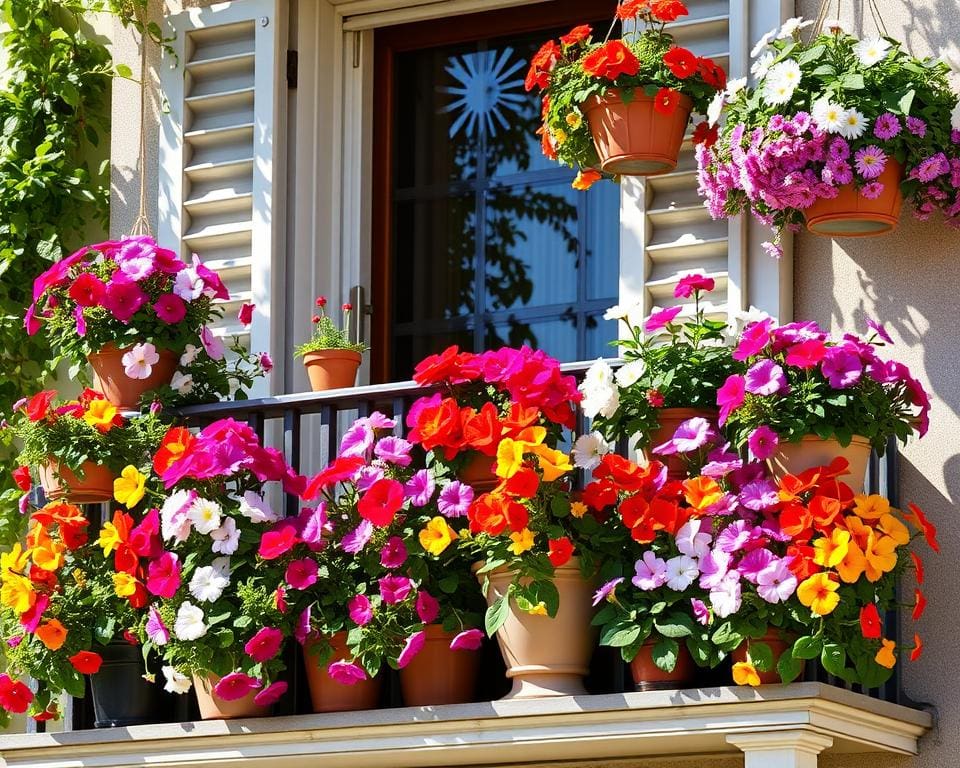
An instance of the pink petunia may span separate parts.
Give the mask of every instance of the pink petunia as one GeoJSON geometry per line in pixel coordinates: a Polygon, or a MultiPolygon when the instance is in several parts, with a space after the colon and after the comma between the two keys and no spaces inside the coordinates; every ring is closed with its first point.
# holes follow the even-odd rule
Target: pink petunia
{"type": "Polygon", "coordinates": [[[438,617],[440,608],[438,600],[424,590],[419,590],[415,604],[415,608],[418,616],[424,624],[432,624],[438,617]]]}
{"type": "Polygon", "coordinates": [[[733,374],[727,377],[725,382],[717,392],[716,403],[720,410],[718,422],[720,426],[724,425],[731,412],[737,409],[743,404],[745,397],[745,380],[741,375],[733,374]]]}
{"type": "Polygon", "coordinates": [[[399,568],[406,561],[408,553],[402,538],[398,536],[391,536],[380,550],[380,563],[384,568],[393,569],[399,568]]]}
{"type": "Polygon", "coordinates": [[[682,306],[668,307],[670,308],[656,310],[646,320],[643,327],[645,332],[649,333],[653,333],[664,328],[674,320],[681,312],[682,306]]]}
{"type": "Polygon", "coordinates": [[[282,522],[269,531],[265,532],[261,538],[258,555],[265,560],[273,560],[288,552],[296,543],[298,538],[295,525],[290,522],[282,522]]]}
{"type": "Polygon", "coordinates": [[[148,639],[156,645],[161,646],[165,645],[170,639],[170,632],[161,617],[158,610],[155,605],[151,605],[148,612],[148,618],[145,629],[148,639]]]}
{"type": "Polygon", "coordinates": [[[450,644],[450,650],[468,650],[473,651],[477,650],[481,647],[484,635],[479,629],[470,629],[461,632],[454,637],[450,644]]]}
{"type": "Polygon", "coordinates": [[[379,579],[379,588],[381,597],[386,604],[395,604],[404,601],[410,594],[413,588],[413,583],[409,578],[401,576],[387,576],[379,579]]]}
{"type": "Polygon", "coordinates": [[[361,551],[371,539],[374,531],[374,527],[372,523],[366,520],[362,520],[355,529],[344,536],[340,544],[340,548],[344,551],[351,554],[355,554],[361,551]]]}
{"type": "Polygon", "coordinates": [[[176,324],[182,321],[186,315],[186,306],[183,300],[179,297],[172,293],[161,295],[154,304],[153,308],[158,318],[163,322],[169,324],[176,324]]]}
{"type": "Polygon", "coordinates": [[[691,607],[695,619],[701,624],[705,626],[709,624],[710,618],[709,608],[706,605],[702,600],[695,598],[691,598],[691,607]]]}
{"type": "Polygon", "coordinates": [[[311,626],[311,607],[307,606],[299,615],[294,629],[294,636],[298,643],[304,645],[315,633],[311,626]]]}
{"type": "Polygon", "coordinates": [[[252,303],[243,303],[238,313],[238,321],[244,326],[249,326],[252,322],[255,305],[252,303]]]}
{"type": "Polygon", "coordinates": [[[770,317],[752,323],[745,328],[741,335],[738,345],[733,354],[734,359],[738,361],[744,361],[758,354],[769,345],[774,322],[770,317]]]}
{"type": "Polygon", "coordinates": [[[39,593],[33,606],[25,612],[20,615],[20,622],[26,632],[32,633],[37,629],[50,602],[49,596],[39,593]]]}
{"type": "Polygon", "coordinates": [[[707,419],[700,417],[694,417],[681,423],[670,440],[652,449],[655,454],[664,455],[684,454],[697,450],[718,437],[716,431],[707,419]]]}
{"type": "Polygon", "coordinates": [[[253,701],[255,705],[265,707],[273,705],[285,694],[288,689],[288,683],[284,681],[276,681],[255,695],[253,701]]]}
{"type": "Polygon", "coordinates": [[[76,327],[77,335],[83,338],[86,334],[87,328],[83,307],[77,306],[74,310],[74,315],[76,327]]]}
{"type": "Polygon", "coordinates": [[[149,593],[158,597],[169,599],[173,598],[181,584],[181,567],[177,555],[170,552],[165,552],[149,563],[146,587],[149,593]]]}
{"type": "Polygon", "coordinates": [[[330,678],[336,682],[343,685],[353,685],[367,679],[367,674],[359,665],[354,662],[349,662],[342,660],[333,662],[329,665],[327,671],[330,678]]]}
{"type": "Polygon", "coordinates": [[[837,389],[846,389],[854,386],[861,380],[863,369],[863,364],[858,354],[854,351],[845,347],[831,347],[827,352],[820,369],[823,376],[829,380],[831,386],[837,389]]]}
{"type": "Polygon", "coordinates": [[[805,370],[815,367],[821,362],[826,353],[826,347],[824,342],[819,339],[811,339],[796,344],[788,349],[785,360],[787,365],[805,370]]]}
{"type": "Polygon", "coordinates": [[[244,673],[238,671],[229,674],[222,677],[213,688],[214,693],[222,699],[226,701],[238,700],[249,694],[252,691],[261,687],[260,681],[244,673]]]}
{"type": "Polygon", "coordinates": [[[784,391],[787,387],[787,382],[783,370],[780,365],[769,359],[761,359],[749,368],[745,376],[745,388],[746,392],[757,395],[770,396],[784,391]]]}
{"type": "Polygon", "coordinates": [[[285,580],[290,587],[294,589],[303,590],[315,584],[318,578],[318,566],[316,561],[310,558],[303,558],[292,561],[287,567],[285,574],[285,580]]]}
{"type": "Polygon", "coordinates": [[[244,650],[250,658],[259,663],[272,659],[279,651],[283,641],[283,633],[278,629],[271,627],[263,627],[244,644],[244,650]]]}
{"type": "Polygon", "coordinates": [[[758,460],[765,460],[770,458],[776,453],[779,442],[779,437],[775,431],[766,425],[761,425],[752,431],[748,438],[748,445],[751,453],[758,460]]]}
{"type": "Polygon", "coordinates": [[[225,356],[225,347],[223,341],[214,335],[211,329],[207,326],[203,326],[200,331],[200,338],[202,346],[209,357],[213,360],[223,360],[225,356]]]}
{"type": "Polygon", "coordinates": [[[674,294],[675,298],[690,298],[695,292],[702,291],[709,292],[714,290],[715,286],[715,279],[700,273],[690,273],[681,278],[674,290],[674,294]]]}
{"type": "Polygon", "coordinates": [[[397,669],[404,669],[423,648],[426,641],[426,632],[421,630],[410,635],[407,639],[403,648],[397,658],[397,669]]]}
{"type": "Polygon", "coordinates": [[[444,517],[453,518],[466,516],[475,495],[473,488],[458,481],[453,481],[442,489],[438,498],[438,509],[444,517]]]}
{"type": "Polygon", "coordinates": [[[412,446],[410,442],[401,438],[393,436],[387,436],[380,440],[376,445],[374,449],[375,455],[383,461],[392,464],[403,467],[409,466],[412,460],[410,453],[412,446]]]}
{"type": "Polygon", "coordinates": [[[373,616],[373,609],[369,599],[366,595],[358,594],[351,599],[348,604],[348,608],[350,619],[359,626],[364,626],[372,620],[373,616]]]}
{"type": "Polygon", "coordinates": [[[429,470],[418,470],[404,486],[405,495],[410,499],[411,503],[414,507],[422,507],[429,503],[433,496],[435,491],[435,484],[432,474],[429,470]]]}
{"type": "Polygon", "coordinates": [[[123,323],[127,324],[147,300],[149,296],[135,282],[114,279],[109,283],[103,304],[106,309],[111,312],[115,318],[123,323]]]}

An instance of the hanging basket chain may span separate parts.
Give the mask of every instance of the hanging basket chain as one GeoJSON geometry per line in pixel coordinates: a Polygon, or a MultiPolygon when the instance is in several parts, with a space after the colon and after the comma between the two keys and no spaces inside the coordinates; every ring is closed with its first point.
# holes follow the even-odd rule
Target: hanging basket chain
{"type": "Polygon", "coordinates": [[[140,81],[139,150],[138,162],[139,182],[139,202],[138,215],[131,228],[131,235],[152,235],[147,207],[146,178],[146,162],[147,158],[146,143],[146,118],[148,93],[147,86],[148,73],[147,50],[147,41],[149,37],[146,31],[146,24],[142,17],[142,11],[137,10],[137,18],[139,23],[141,63],[140,81]]]}

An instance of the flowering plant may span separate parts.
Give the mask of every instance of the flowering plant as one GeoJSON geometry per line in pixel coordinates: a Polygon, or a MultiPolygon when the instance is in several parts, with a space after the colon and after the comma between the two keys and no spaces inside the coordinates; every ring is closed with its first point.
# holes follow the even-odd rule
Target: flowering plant
{"type": "MultiPolygon", "coordinates": [[[[154,457],[153,470],[162,480],[168,492],[155,519],[155,538],[147,563],[143,585],[149,603],[137,629],[146,653],[154,651],[162,658],[166,690],[183,694],[191,688],[191,678],[216,680],[213,691],[225,700],[237,699],[256,690],[256,704],[269,705],[281,697],[288,684],[276,678],[284,668],[281,653],[285,605],[282,592],[275,589],[280,577],[270,566],[264,543],[286,536],[286,524],[265,499],[265,484],[281,483],[285,491],[296,494],[303,490],[305,479],[295,474],[277,450],[262,446],[252,428],[228,418],[211,424],[195,436],[183,427],[171,427],[154,457]]],[[[125,539],[118,526],[117,541],[125,539]]]]}
{"type": "Polygon", "coordinates": [[[891,435],[903,441],[915,430],[921,437],[927,431],[930,398],[904,364],[880,359],[876,348],[893,342],[884,329],[874,321],[867,321],[872,333],[866,340],[850,333],[834,340],[814,322],[792,323],[777,327],[769,316],[746,325],[732,356],[748,366],[745,374],[731,374],[717,392],[716,402],[720,409],[720,424],[738,447],[748,446],[754,458],[767,459],[775,454],[780,441],[797,441],[809,433],[824,438],[834,437],[845,446],[855,434],[865,436],[881,456],[891,435]]]}
{"type": "MultiPolygon", "coordinates": [[[[712,96],[726,85],[726,72],[711,59],[696,56],[687,49],[674,45],[672,36],[665,32],[664,26],[689,12],[680,0],[624,0],[618,4],[615,22],[644,22],[645,28],[630,40],[610,39],[594,43],[592,27],[586,25],[578,26],[558,41],[550,40],[533,56],[525,85],[528,92],[536,87],[542,91],[543,124],[539,130],[544,156],[581,169],[574,186],[585,189],[602,177],[597,168],[599,160],[589,127],[581,108],[588,99],[616,90],[625,102],[631,101],[638,89],[655,99],[655,110],[668,116],[678,108],[682,99],[691,101],[695,111],[703,115],[712,96]]],[[[697,129],[696,140],[703,141],[705,124],[697,129]]]]}
{"type": "Polygon", "coordinates": [[[317,313],[313,315],[312,320],[314,327],[311,339],[307,342],[297,347],[295,351],[295,356],[300,357],[312,352],[330,349],[342,349],[362,353],[369,348],[364,342],[351,342],[349,330],[349,318],[353,308],[352,304],[344,303],[341,308],[342,314],[342,321],[339,327],[326,312],[327,300],[325,296],[319,296],[315,302],[317,313]]]}
{"type": "Polygon", "coordinates": [[[957,188],[960,177],[960,105],[947,80],[948,65],[933,59],[920,60],[908,54],[898,41],[884,37],[859,40],[837,25],[805,42],[799,38],[801,30],[814,22],[795,18],[763,36],[754,49],[752,71],[758,81],[755,88],[747,88],[745,79],[730,82],[725,92],[718,94],[707,115],[714,126],[725,104],[728,113],[718,141],[711,147],[708,141],[697,148],[701,191],[714,218],[734,216],[748,211],[775,229],[776,237],[765,247],[774,255],[781,253],[779,242],[784,229],[797,230],[804,220],[803,212],[819,198],[836,198],[840,187],[853,183],[865,199],[877,198],[888,184],[900,184],[904,196],[912,202],[917,217],[925,219],[937,208],[952,219],[960,213],[957,188]]]}
{"type": "Polygon", "coordinates": [[[203,265],[195,255],[190,266],[181,261],[173,251],[160,247],[148,236],[137,236],[87,246],[55,264],[35,280],[32,303],[26,312],[25,323],[29,335],[36,334],[44,324],[52,344],[77,364],[84,362],[87,356],[113,342],[120,347],[135,345],[137,354],[124,357],[127,374],[133,378],[145,378],[158,360],[157,349],[181,353],[221,311],[214,305],[214,299],[229,300],[229,293],[218,275],[203,265]]]}
{"type": "Polygon", "coordinates": [[[632,323],[631,310],[616,306],[607,311],[605,318],[622,320],[631,335],[617,342],[626,361],[616,372],[601,359],[588,370],[580,389],[584,396],[582,407],[585,415],[593,419],[592,425],[608,440],[637,435],[638,445],[646,446],[658,426],[658,414],[661,408],[683,408],[714,409],[716,391],[731,374],[742,371],[743,366],[732,358],[727,342],[730,334],[726,321],[708,319],[701,296],[714,290],[716,280],[703,274],[690,273],[680,279],[674,291],[675,299],[695,299],[693,316],[682,320],[682,305],[656,310],[640,325],[632,323]]]}
{"type": "Polygon", "coordinates": [[[455,481],[438,467],[427,467],[423,453],[410,442],[394,435],[397,422],[377,412],[356,421],[344,435],[338,458],[309,482],[303,498],[318,500],[315,508],[305,508],[302,517],[306,520],[291,549],[283,553],[286,597],[297,619],[294,636],[310,645],[333,679],[348,685],[375,675],[385,663],[403,669],[424,646],[427,625],[438,624],[451,635],[451,649],[476,649],[483,635],[479,630],[481,599],[467,562],[456,549],[460,512],[450,498],[462,492],[455,481]],[[332,637],[346,632],[346,652],[333,657],[332,637]]]}

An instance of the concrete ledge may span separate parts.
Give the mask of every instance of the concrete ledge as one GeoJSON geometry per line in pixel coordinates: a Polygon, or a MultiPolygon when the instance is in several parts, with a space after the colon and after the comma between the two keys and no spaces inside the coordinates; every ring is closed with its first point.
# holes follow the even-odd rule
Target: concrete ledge
{"type": "Polygon", "coordinates": [[[243,764],[287,768],[327,767],[412,768],[422,766],[508,765],[534,762],[541,765],[574,761],[605,761],[663,756],[737,755],[748,740],[739,735],[783,733],[784,738],[821,736],[831,741],[827,753],[916,753],[918,739],[933,726],[929,713],[894,705],[817,682],[746,689],[733,687],[561,698],[535,701],[500,701],[439,707],[390,709],[351,713],[154,725],[52,734],[0,736],[0,765],[38,768],[94,766],[101,768],[135,765],[190,766],[215,765],[226,768],[243,764]]]}

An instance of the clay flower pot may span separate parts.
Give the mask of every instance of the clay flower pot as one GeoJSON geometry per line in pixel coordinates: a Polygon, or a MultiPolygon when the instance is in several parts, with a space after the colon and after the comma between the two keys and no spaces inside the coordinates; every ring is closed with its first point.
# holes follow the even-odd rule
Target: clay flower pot
{"type": "Polygon", "coordinates": [[[228,701],[224,700],[215,694],[213,690],[220,678],[214,675],[203,677],[194,674],[193,679],[194,687],[202,719],[206,720],[217,719],[232,719],[254,717],[263,717],[270,714],[270,707],[256,705],[253,700],[258,691],[253,691],[239,699],[228,701]]]}
{"type": "Polygon", "coordinates": [[[426,641],[422,650],[399,673],[403,702],[408,706],[427,706],[473,702],[479,669],[479,654],[475,651],[450,649],[450,643],[456,635],[443,630],[442,626],[433,624],[425,627],[426,641]]]}
{"type": "Polygon", "coordinates": [[[72,504],[110,502],[113,498],[113,483],[116,476],[110,469],[88,460],[81,465],[80,472],[83,476],[82,480],[68,467],[51,458],[47,463],[39,467],[39,479],[47,499],[51,501],[64,500],[72,504]]]}
{"type": "Polygon", "coordinates": [[[687,472],[686,461],[682,455],[672,455],[658,456],[652,453],[652,449],[672,439],[680,424],[692,418],[701,417],[706,419],[715,425],[718,418],[718,411],[714,409],[682,408],[663,408],[658,413],[659,428],[650,435],[649,447],[643,452],[647,460],[656,459],[667,466],[669,479],[685,479],[687,472]]]}
{"type": "Polygon", "coordinates": [[[838,455],[843,457],[849,462],[849,474],[839,478],[851,487],[855,494],[863,493],[866,475],[871,453],[871,445],[868,439],[855,434],[848,446],[842,447],[836,439],[825,440],[814,435],[807,435],[797,442],[780,442],[777,453],[767,462],[777,479],[787,474],[796,475],[812,467],[829,465],[838,455]]]}
{"type": "Polygon", "coordinates": [[[159,362],[153,366],[150,376],[144,379],[132,379],[126,375],[122,358],[133,346],[119,348],[111,342],[96,353],[88,354],[88,360],[93,370],[93,389],[101,393],[112,403],[122,410],[139,410],[141,395],[169,383],[177,369],[180,358],[170,350],[158,349],[159,362]]]}
{"type": "MultiPolygon", "coordinates": [[[[757,671],[761,684],[778,684],[782,682],[776,666],[782,654],[790,649],[795,638],[785,636],[775,629],[769,629],[766,635],[758,639],[747,638],[738,648],[731,652],[731,658],[734,663],[746,662],[748,658],[748,652],[751,644],[762,643],[769,646],[773,655],[773,668],[768,671],[757,671]]],[[[799,679],[804,679],[802,670],[799,679]]]]}
{"type": "Polygon", "coordinates": [[[473,488],[477,496],[483,493],[491,491],[499,484],[500,480],[493,470],[496,459],[475,451],[471,451],[468,460],[458,474],[457,479],[473,488]]]}
{"type": "Polygon", "coordinates": [[[100,650],[103,661],[98,672],[89,677],[95,717],[95,728],[117,727],[164,722],[168,721],[172,713],[171,695],[165,692],[160,684],[150,683],[143,678],[143,661],[140,648],[121,640],[112,642],[100,650]]]}
{"type": "Polygon", "coordinates": [[[347,632],[337,632],[329,641],[334,651],[333,656],[323,665],[318,664],[316,655],[310,649],[319,643],[314,641],[307,644],[304,649],[305,670],[314,713],[376,709],[380,698],[381,680],[377,677],[362,681],[352,685],[344,685],[331,678],[327,672],[327,668],[331,662],[350,658],[346,643],[347,632]]]}
{"type": "Polygon", "coordinates": [[[679,103],[670,115],[663,114],[654,108],[654,97],[646,95],[639,87],[629,104],[623,102],[617,89],[608,90],[603,97],[591,97],[581,106],[590,126],[602,170],[613,175],[646,176],[668,173],[675,168],[692,108],[692,101],[687,95],[681,95],[679,103]]]}
{"type": "Polygon", "coordinates": [[[355,385],[357,372],[361,362],[361,353],[352,350],[338,349],[327,349],[307,353],[302,357],[310,382],[312,391],[316,392],[351,387],[355,385]]]}
{"type": "Polygon", "coordinates": [[[831,199],[819,199],[811,206],[804,210],[808,230],[815,234],[826,236],[863,237],[890,233],[897,228],[903,199],[900,186],[903,173],[902,165],[889,157],[884,170],[876,180],[885,186],[882,192],[876,199],[868,199],[861,194],[853,183],[840,187],[838,196],[831,199]]]}
{"type": "Polygon", "coordinates": [[[652,654],[654,646],[658,643],[658,638],[650,637],[641,647],[635,658],[630,663],[630,669],[637,691],[665,690],[680,689],[691,687],[695,682],[697,670],[693,659],[684,643],[680,640],[677,662],[672,672],[667,672],[658,667],[654,662],[652,654]]]}
{"type": "MultiPolygon", "coordinates": [[[[497,632],[497,640],[507,667],[506,675],[514,684],[504,699],[519,699],[582,695],[586,694],[582,678],[589,672],[589,664],[595,644],[595,630],[590,624],[594,610],[592,606],[593,583],[581,575],[578,558],[573,558],[565,565],[555,570],[554,583],[560,595],[559,609],[555,618],[544,615],[533,615],[518,609],[511,599],[508,618],[497,632]]],[[[487,600],[489,606],[507,592],[514,574],[506,569],[499,569],[487,574],[477,574],[480,581],[486,575],[490,578],[487,600]]],[[[476,564],[475,571],[483,566],[476,564]]]]}

